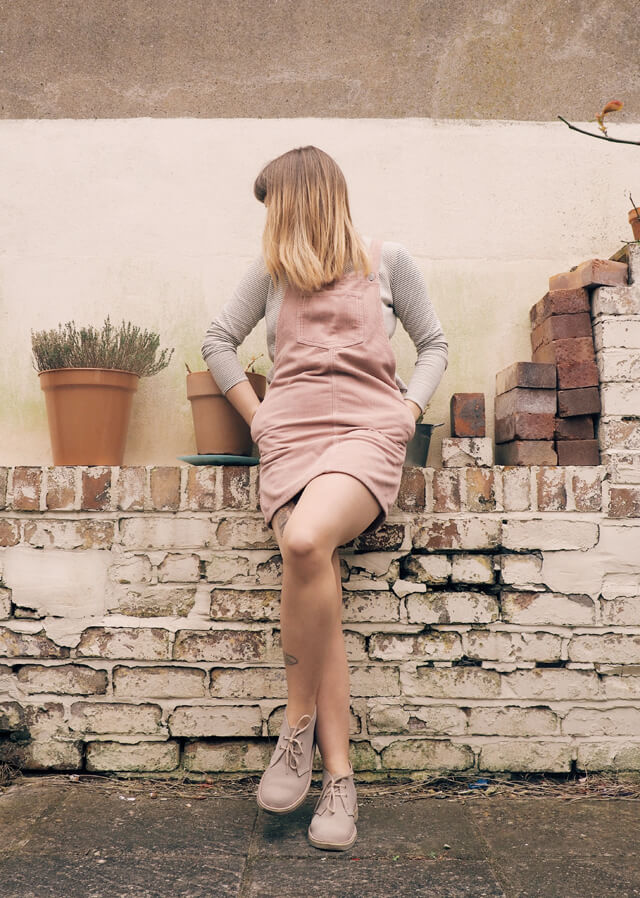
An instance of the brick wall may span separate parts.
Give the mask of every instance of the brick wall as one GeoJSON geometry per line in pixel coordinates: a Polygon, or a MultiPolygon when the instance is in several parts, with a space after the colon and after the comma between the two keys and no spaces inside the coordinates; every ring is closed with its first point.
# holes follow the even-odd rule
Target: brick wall
{"type": "MultiPolygon", "coordinates": [[[[358,771],[547,771],[640,769],[640,244],[631,244],[629,286],[594,290],[592,312],[603,400],[599,437],[604,464],[597,466],[499,466],[458,455],[441,468],[406,467],[398,501],[384,528],[341,548],[345,634],[351,671],[353,764],[358,771]]],[[[258,507],[258,467],[18,467],[0,468],[0,760],[32,770],[177,772],[262,771],[270,757],[286,703],[286,683],[279,640],[280,554],[258,507]]]]}

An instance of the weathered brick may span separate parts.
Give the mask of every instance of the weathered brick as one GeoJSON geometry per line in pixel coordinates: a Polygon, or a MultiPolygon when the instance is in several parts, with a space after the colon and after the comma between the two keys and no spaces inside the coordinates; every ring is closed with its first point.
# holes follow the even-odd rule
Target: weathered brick
{"type": "Polygon", "coordinates": [[[130,616],[143,618],[154,617],[173,617],[184,618],[193,611],[196,600],[197,585],[189,586],[173,584],[153,584],[147,585],[141,584],[121,585],[117,584],[111,587],[108,594],[107,609],[110,613],[117,613],[130,616]]]}
{"type": "Polygon", "coordinates": [[[502,544],[504,548],[518,551],[525,550],[557,551],[574,549],[585,550],[593,547],[598,542],[599,528],[597,523],[589,521],[581,521],[568,518],[552,519],[533,518],[531,519],[508,519],[502,526],[502,544]]]}
{"type": "Polygon", "coordinates": [[[536,707],[519,707],[516,705],[501,707],[486,706],[469,708],[469,715],[468,720],[469,732],[485,735],[517,736],[538,738],[545,735],[558,735],[560,731],[558,714],[548,708],[536,707]]]}
{"type": "Polygon", "coordinates": [[[112,482],[112,472],[110,467],[95,466],[82,468],[81,510],[110,510],[112,506],[111,486],[112,482]]]}
{"type": "Polygon", "coordinates": [[[413,530],[413,548],[423,548],[431,551],[454,550],[485,549],[498,548],[501,532],[501,522],[497,520],[473,516],[457,518],[434,518],[423,524],[415,524],[413,530]]]}
{"type": "Polygon", "coordinates": [[[426,489],[424,469],[416,466],[405,466],[403,469],[399,492],[396,502],[397,507],[404,511],[421,511],[425,509],[426,497],[425,491],[426,489]]]}
{"type": "Polygon", "coordinates": [[[537,485],[537,503],[539,511],[548,511],[565,510],[567,506],[567,495],[565,483],[565,471],[555,466],[550,467],[542,466],[537,471],[536,479],[537,485]]]}
{"type": "Polygon", "coordinates": [[[600,771],[613,771],[617,775],[619,771],[630,770],[635,771],[640,770],[640,746],[637,741],[621,741],[598,743],[589,741],[577,745],[577,770],[600,771]]]}
{"type": "Polygon", "coordinates": [[[494,582],[493,560],[492,556],[475,554],[461,553],[452,556],[452,581],[458,583],[490,583],[494,582]]]}
{"type": "Polygon", "coordinates": [[[558,465],[564,466],[571,465],[599,465],[600,461],[598,440],[565,440],[556,442],[556,449],[558,460],[558,465]]]}
{"type": "Polygon", "coordinates": [[[600,444],[603,449],[617,449],[621,450],[634,449],[640,449],[640,416],[628,418],[619,418],[602,416],[599,420],[598,433],[600,444]]]}
{"type": "Polygon", "coordinates": [[[200,548],[215,544],[215,535],[210,521],[201,518],[159,517],[147,515],[139,517],[120,519],[120,537],[123,548],[127,550],[138,550],[172,548],[200,548]]]}
{"type": "Polygon", "coordinates": [[[534,352],[541,346],[556,341],[577,338],[588,337],[592,344],[592,333],[591,316],[589,312],[585,311],[580,313],[550,316],[530,331],[531,347],[534,352]]]}
{"type": "Polygon", "coordinates": [[[70,705],[70,727],[75,731],[88,734],[161,734],[163,730],[161,723],[162,719],[162,709],[159,705],[150,703],[137,703],[76,701],[70,705]]]}
{"type": "Polygon", "coordinates": [[[451,660],[460,658],[462,654],[460,636],[453,632],[436,633],[405,634],[389,633],[375,633],[371,636],[369,646],[369,655],[372,659],[389,660],[410,660],[415,658],[424,659],[451,660]]]}
{"type": "Polygon", "coordinates": [[[170,658],[170,631],[160,628],[130,627],[116,627],[112,628],[95,626],[86,628],[82,633],[81,638],[76,648],[76,656],[81,657],[93,657],[114,659],[165,660],[170,658]]]}
{"type": "Polygon", "coordinates": [[[553,440],[556,416],[552,413],[547,414],[516,412],[503,418],[495,418],[495,443],[501,443],[516,440],[553,440]]]}
{"type": "Polygon", "coordinates": [[[558,390],[557,396],[558,402],[557,414],[561,417],[565,417],[599,413],[601,409],[600,392],[596,386],[563,390],[558,390]]]}
{"type": "Polygon", "coordinates": [[[443,467],[491,466],[493,462],[493,449],[491,439],[487,437],[457,438],[444,437],[441,446],[443,467]]]}
{"type": "Polygon", "coordinates": [[[575,363],[567,362],[557,363],[558,390],[567,390],[581,388],[596,387],[599,383],[600,379],[598,367],[595,361],[585,361],[575,363]]]}
{"type": "Polygon", "coordinates": [[[602,383],[600,391],[601,410],[604,415],[616,415],[634,417],[640,416],[640,391],[636,383],[602,383]]]}
{"type": "Polygon", "coordinates": [[[134,555],[121,555],[114,556],[114,561],[109,570],[109,574],[114,581],[121,584],[138,583],[148,583],[152,581],[153,577],[153,570],[151,562],[148,555],[136,554],[134,555]]]}
{"type": "Polygon", "coordinates": [[[280,615],[280,590],[274,589],[234,589],[216,588],[211,590],[210,596],[211,600],[209,611],[210,617],[214,620],[246,620],[250,621],[271,620],[278,620],[280,615]]]}
{"type": "Polygon", "coordinates": [[[350,668],[350,692],[353,697],[386,696],[400,695],[399,672],[397,667],[386,664],[384,665],[357,665],[350,668]]]}
{"type": "Polygon", "coordinates": [[[7,507],[7,486],[8,482],[9,468],[5,466],[0,466],[0,509],[3,509],[7,507]]]}
{"type": "Polygon", "coordinates": [[[192,668],[164,666],[131,667],[119,665],[113,669],[113,690],[115,696],[130,699],[140,698],[147,699],[176,699],[198,698],[206,696],[206,674],[204,670],[192,668]]]}
{"type": "Polygon", "coordinates": [[[262,732],[262,713],[259,705],[199,705],[177,707],[169,717],[168,725],[171,736],[176,737],[220,737],[259,736],[262,732]]]}
{"type": "Polygon", "coordinates": [[[251,470],[249,466],[245,465],[224,465],[221,467],[222,475],[222,508],[248,508],[249,496],[249,489],[251,470]]]}
{"type": "Polygon", "coordinates": [[[473,660],[519,663],[531,661],[556,662],[561,658],[562,644],[561,636],[544,632],[522,632],[502,631],[474,628],[462,634],[464,656],[473,660]]]}
{"type": "Polygon", "coordinates": [[[415,670],[403,670],[400,675],[402,694],[409,696],[428,696],[432,698],[495,698],[501,695],[501,676],[498,672],[477,667],[460,666],[444,667],[429,667],[425,665],[418,665],[415,670]]]}
{"type": "Polygon", "coordinates": [[[485,400],[484,393],[453,393],[450,399],[450,432],[452,437],[484,437],[486,433],[485,412],[485,400]]]}
{"type": "Polygon", "coordinates": [[[514,363],[497,373],[495,390],[496,396],[518,387],[534,389],[556,389],[556,370],[555,365],[522,361],[514,363]]]}
{"type": "Polygon", "coordinates": [[[406,568],[408,574],[415,577],[420,583],[433,584],[439,584],[446,583],[451,573],[451,559],[446,555],[412,555],[407,559],[406,568]]]}
{"type": "Polygon", "coordinates": [[[636,283],[635,285],[601,286],[594,288],[591,293],[591,305],[593,318],[612,315],[640,315],[640,293],[636,283]]]}
{"type": "Polygon", "coordinates": [[[623,518],[640,517],[640,487],[622,486],[611,486],[609,493],[609,498],[608,517],[613,518],[623,518]]]}
{"type": "Polygon", "coordinates": [[[640,349],[620,349],[603,349],[597,353],[597,362],[600,380],[606,382],[640,382],[640,349]]]}
{"type": "Polygon", "coordinates": [[[77,468],[73,466],[50,466],[45,468],[47,484],[45,502],[46,508],[50,510],[72,510],[78,507],[76,500],[76,474],[77,468]]]}
{"type": "Polygon", "coordinates": [[[200,562],[199,556],[195,554],[168,553],[163,560],[158,566],[158,578],[160,582],[197,582],[200,578],[199,564],[200,562]]]}
{"type": "Polygon", "coordinates": [[[400,600],[394,592],[377,590],[371,591],[360,590],[351,592],[344,589],[343,596],[343,604],[342,619],[346,622],[362,621],[367,622],[393,622],[400,619],[400,600]]]}
{"type": "Polygon", "coordinates": [[[517,387],[505,393],[496,396],[494,406],[495,419],[501,419],[517,412],[523,412],[533,414],[554,414],[556,410],[556,391],[547,389],[533,389],[517,387]]]}
{"type": "Polygon", "coordinates": [[[519,466],[500,466],[502,470],[503,496],[503,506],[505,511],[522,511],[531,509],[531,476],[530,469],[519,466]]]}
{"type": "Polygon", "coordinates": [[[622,484],[627,485],[640,484],[640,453],[636,452],[623,452],[614,451],[601,453],[601,464],[606,466],[609,478],[612,484],[622,484]]]}
{"type": "Polygon", "coordinates": [[[496,481],[501,474],[492,468],[466,468],[464,472],[465,494],[465,509],[471,511],[495,511],[497,507],[496,492],[496,481]]]}
{"type": "Polygon", "coordinates": [[[594,431],[593,416],[588,414],[569,417],[555,417],[554,422],[554,431],[553,435],[556,440],[576,440],[593,439],[594,435],[594,431]]]}
{"type": "Polygon", "coordinates": [[[219,472],[222,468],[215,466],[189,466],[187,474],[186,495],[186,508],[190,510],[214,510],[221,507],[217,499],[218,483],[218,478],[223,476],[219,472]]]}
{"type": "Polygon", "coordinates": [[[640,349],[640,317],[636,316],[631,318],[612,317],[595,320],[593,330],[594,347],[598,352],[604,349],[619,348],[640,349]]]}
{"type": "Polygon", "coordinates": [[[572,708],[568,710],[561,722],[562,731],[564,735],[587,736],[604,736],[609,737],[623,735],[640,735],[640,709],[631,707],[603,708],[572,708]]]}
{"type": "Polygon", "coordinates": [[[24,542],[35,548],[78,549],[110,549],[114,539],[114,521],[85,518],[77,520],[45,518],[37,518],[24,522],[23,528],[24,534],[24,542]]]}
{"type": "Polygon", "coordinates": [[[173,651],[174,660],[191,661],[231,661],[264,660],[266,656],[266,634],[263,630],[214,629],[205,631],[185,630],[177,630],[173,651]]]}
{"type": "Polygon", "coordinates": [[[125,511],[145,510],[145,501],[147,470],[145,466],[120,466],[117,480],[117,484],[113,492],[115,508],[125,511]]]}
{"type": "Polygon", "coordinates": [[[549,290],[570,289],[600,285],[626,285],[628,281],[628,265],[623,262],[619,262],[608,259],[596,259],[585,260],[568,271],[550,276],[549,281],[549,290]]]}
{"type": "Polygon", "coordinates": [[[12,506],[15,510],[29,511],[40,510],[40,502],[42,471],[41,467],[29,466],[16,466],[13,470],[13,489],[12,506]]]}
{"type": "Polygon", "coordinates": [[[633,664],[640,664],[640,635],[636,634],[618,633],[604,633],[577,635],[572,635],[567,649],[568,657],[573,661],[597,661],[610,663],[633,664]]]}
{"type": "Polygon", "coordinates": [[[590,310],[589,293],[585,287],[578,288],[549,290],[530,310],[529,314],[531,327],[535,328],[551,315],[573,314],[590,310]]]}
{"type": "Polygon", "coordinates": [[[556,464],[557,458],[553,442],[540,440],[531,441],[516,440],[497,444],[495,448],[496,462],[499,465],[511,466],[518,465],[551,465],[556,464]]]}
{"type": "Polygon", "coordinates": [[[204,772],[263,772],[268,764],[273,752],[273,744],[269,744],[266,740],[229,740],[218,743],[195,741],[186,743],[183,754],[183,766],[185,770],[204,772]]]}
{"type": "Polygon", "coordinates": [[[81,694],[105,694],[107,690],[107,672],[99,669],[76,663],[70,663],[65,665],[53,666],[47,666],[34,664],[21,666],[18,671],[17,678],[20,688],[29,693],[51,693],[72,695],[81,694]]]}
{"type": "Polygon", "coordinates": [[[433,511],[437,513],[448,512],[455,512],[460,510],[460,475],[457,468],[450,470],[442,468],[434,470],[432,483],[433,497],[433,511]]]}
{"type": "Polygon", "coordinates": [[[181,468],[174,466],[160,466],[150,468],[150,483],[151,503],[154,510],[167,511],[177,511],[180,506],[180,478],[181,468]]]}
{"type": "Polygon", "coordinates": [[[576,511],[602,511],[602,482],[607,473],[603,467],[599,467],[595,470],[580,470],[574,471],[570,474],[571,488],[576,511]]]}
{"type": "Polygon", "coordinates": [[[209,691],[210,696],[228,699],[241,698],[286,698],[288,690],[284,667],[272,668],[262,666],[250,668],[240,668],[220,667],[211,669],[211,681],[209,691]]]}
{"type": "Polygon", "coordinates": [[[0,519],[0,547],[9,547],[17,545],[20,541],[21,537],[21,519],[0,519]]]}
{"type": "Polygon", "coordinates": [[[383,769],[448,771],[453,770],[465,770],[474,767],[474,756],[470,747],[437,740],[417,739],[396,740],[384,748],[380,754],[383,769]]]}
{"type": "Polygon", "coordinates": [[[24,657],[47,658],[57,659],[69,657],[69,647],[58,645],[42,631],[38,633],[27,633],[13,630],[7,627],[0,627],[0,657],[9,658],[24,657]]]}
{"type": "Polygon", "coordinates": [[[425,594],[413,594],[406,599],[408,620],[412,623],[416,622],[432,624],[469,623],[488,622],[497,620],[499,616],[499,608],[495,596],[480,592],[468,591],[444,592],[439,591],[425,594]]]}
{"type": "Polygon", "coordinates": [[[569,772],[571,768],[573,748],[570,744],[562,743],[525,740],[509,740],[501,742],[484,743],[480,748],[478,767],[479,771],[504,771],[527,772],[545,771],[552,772],[569,772]]]}
{"type": "MultiPolygon", "coordinates": [[[[12,593],[11,589],[0,587],[0,619],[6,619],[10,618],[12,609],[11,597],[12,593]]],[[[0,638],[0,653],[1,651],[1,636],[0,638]]]]}
{"type": "Polygon", "coordinates": [[[552,700],[556,701],[579,700],[596,700],[600,690],[597,674],[593,671],[558,668],[533,668],[535,669],[516,670],[501,675],[504,696],[529,700],[552,700]]]}
{"type": "Polygon", "coordinates": [[[578,594],[564,595],[560,593],[537,591],[533,592],[502,590],[500,594],[502,617],[504,621],[527,626],[535,625],[584,626],[594,625],[596,619],[596,604],[590,596],[578,594]]]}
{"type": "Polygon", "coordinates": [[[157,772],[174,770],[179,766],[180,747],[178,742],[161,742],[149,741],[132,744],[123,744],[112,741],[95,741],[87,744],[86,763],[86,771],[106,771],[157,772]]]}
{"type": "Polygon", "coordinates": [[[525,589],[534,590],[543,588],[537,584],[542,584],[542,559],[535,554],[504,554],[500,556],[501,574],[501,582],[517,589],[525,589]]]}

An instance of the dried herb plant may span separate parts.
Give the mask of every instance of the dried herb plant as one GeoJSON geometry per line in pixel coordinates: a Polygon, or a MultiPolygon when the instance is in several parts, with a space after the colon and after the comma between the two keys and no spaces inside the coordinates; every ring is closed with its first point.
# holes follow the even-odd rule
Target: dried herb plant
{"type": "Polygon", "coordinates": [[[141,376],[151,376],[168,366],[174,350],[163,349],[156,360],[160,339],[158,334],[144,330],[125,321],[115,329],[107,315],[102,329],[98,330],[92,326],[76,328],[74,321],[58,325],[58,329],[31,331],[32,346],[35,371],[42,371],[63,368],[102,368],[123,370],[141,376]]]}

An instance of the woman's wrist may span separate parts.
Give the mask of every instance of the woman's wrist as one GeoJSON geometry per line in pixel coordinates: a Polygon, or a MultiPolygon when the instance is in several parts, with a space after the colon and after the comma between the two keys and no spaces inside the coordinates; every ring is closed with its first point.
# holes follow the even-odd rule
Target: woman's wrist
{"type": "Polygon", "coordinates": [[[411,399],[404,399],[405,402],[409,408],[413,415],[416,420],[421,416],[422,412],[421,407],[411,399]]]}

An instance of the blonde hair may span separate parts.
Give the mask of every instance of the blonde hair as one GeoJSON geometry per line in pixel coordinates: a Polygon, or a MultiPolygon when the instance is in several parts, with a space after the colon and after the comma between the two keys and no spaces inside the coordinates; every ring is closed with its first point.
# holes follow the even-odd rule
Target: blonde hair
{"type": "Polygon", "coordinates": [[[256,178],[253,189],[255,197],[266,205],[267,213],[262,239],[262,248],[265,265],[276,285],[287,279],[290,284],[304,293],[310,293],[331,284],[345,273],[348,265],[367,276],[371,263],[368,253],[351,220],[346,181],[338,164],[326,153],[314,146],[306,146],[290,150],[266,164],[256,178]]]}

